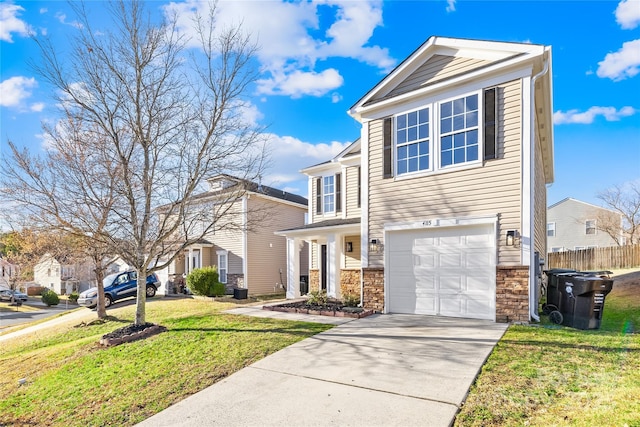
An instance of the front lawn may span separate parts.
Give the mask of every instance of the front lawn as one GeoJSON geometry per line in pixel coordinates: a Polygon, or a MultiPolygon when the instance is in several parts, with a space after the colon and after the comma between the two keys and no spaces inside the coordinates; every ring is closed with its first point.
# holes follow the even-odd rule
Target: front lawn
{"type": "Polygon", "coordinates": [[[544,316],[542,324],[534,326],[511,326],[488,359],[455,422],[455,426],[640,426],[640,322],[640,282],[635,279],[625,285],[623,276],[606,298],[603,321],[600,330],[580,330],[553,325],[544,316]]]}
{"type": "Polygon", "coordinates": [[[3,368],[0,377],[0,425],[37,425],[72,426],[133,425],[244,367],[291,344],[328,329],[328,325],[239,316],[220,313],[234,304],[186,299],[163,299],[147,303],[147,321],[165,326],[167,331],[143,340],[103,349],[97,343],[102,335],[133,322],[135,306],[109,309],[110,321],[74,327],[60,327],[47,334],[6,343],[0,348],[0,364],[3,368]],[[19,385],[20,379],[26,379],[25,385],[19,385]]]}

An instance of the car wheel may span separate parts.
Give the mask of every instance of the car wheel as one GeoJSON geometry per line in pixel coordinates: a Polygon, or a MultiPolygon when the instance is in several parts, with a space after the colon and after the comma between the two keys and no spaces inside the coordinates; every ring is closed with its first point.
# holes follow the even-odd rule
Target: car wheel
{"type": "Polygon", "coordinates": [[[155,296],[156,292],[156,288],[152,286],[148,286],[146,289],[146,295],[147,297],[151,297],[155,296]]]}
{"type": "Polygon", "coordinates": [[[105,308],[111,306],[113,302],[112,297],[108,295],[105,295],[105,308]]]}

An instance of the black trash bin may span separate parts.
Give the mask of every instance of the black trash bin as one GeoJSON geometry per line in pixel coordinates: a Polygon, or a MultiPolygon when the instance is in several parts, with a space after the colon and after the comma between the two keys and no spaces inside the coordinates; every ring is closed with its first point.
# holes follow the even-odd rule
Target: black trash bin
{"type": "Polygon", "coordinates": [[[234,299],[247,299],[248,297],[248,289],[244,288],[234,288],[234,299]]]}
{"type": "Polygon", "coordinates": [[[584,273],[580,275],[560,277],[560,283],[558,288],[562,295],[560,306],[560,311],[563,316],[563,325],[579,329],[599,329],[601,322],[604,309],[606,295],[611,292],[614,280],[593,274],[584,273]]]}
{"type": "Polygon", "coordinates": [[[550,317],[550,320],[558,324],[563,323],[563,317],[560,311],[560,309],[562,298],[562,294],[559,290],[559,285],[561,277],[570,277],[579,274],[578,271],[570,269],[552,269],[544,271],[544,272],[547,277],[547,283],[545,291],[546,295],[546,301],[542,306],[542,312],[550,317]]]}
{"type": "Polygon", "coordinates": [[[308,275],[301,275],[300,278],[300,295],[304,295],[308,294],[309,290],[309,279],[308,275]]]}

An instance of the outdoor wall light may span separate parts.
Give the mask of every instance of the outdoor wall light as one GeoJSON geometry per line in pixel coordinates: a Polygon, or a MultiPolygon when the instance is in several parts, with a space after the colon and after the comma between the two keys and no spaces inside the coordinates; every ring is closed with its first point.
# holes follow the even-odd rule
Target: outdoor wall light
{"type": "Polygon", "coordinates": [[[509,246],[519,246],[520,235],[518,231],[516,230],[508,230],[506,233],[506,245],[509,246]]]}
{"type": "Polygon", "coordinates": [[[345,251],[348,252],[348,253],[353,252],[353,243],[351,242],[346,242],[345,247],[345,251]]]}
{"type": "Polygon", "coordinates": [[[369,244],[369,252],[372,253],[377,253],[382,252],[382,248],[383,248],[382,242],[378,239],[371,239],[370,243],[369,244]]]}

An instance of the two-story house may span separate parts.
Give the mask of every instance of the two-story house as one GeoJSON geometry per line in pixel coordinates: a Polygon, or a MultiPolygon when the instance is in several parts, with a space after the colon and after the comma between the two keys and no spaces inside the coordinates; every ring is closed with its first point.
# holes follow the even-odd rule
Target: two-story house
{"type": "Polygon", "coordinates": [[[547,253],[555,252],[613,246],[624,244],[622,225],[622,218],[620,213],[598,206],[571,198],[566,198],[548,207],[547,212],[547,253]]]}
{"type": "Polygon", "coordinates": [[[19,275],[19,266],[15,265],[0,257],[0,290],[5,289],[11,289],[11,288],[17,280],[19,275]]]}
{"type": "MultiPolygon", "coordinates": [[[[226,204],[224,217],[216,220],[225,223],[230,227],[214,226],[215,231],[208,232],[196,243],[189,246],[176,256],[165,271],[160,271],[158,276],[168,278],[170,283],[166,289],[169,294],[179,292],[185,284],[184,279],[193,269],[208,266],[216,266],[219,274],[219,279],[230,290],[234,288],[247,289],[247,295],[262,295],[282,292],[287,285],[286,262],[286,239],[275,235],[274,231],[290,226],[304,226],[308,202],[306,198],[281,190],[227,175],[218,175],[208,180],[209,190],[194,197],[193,203],[211,205],[213,210],[216,204],[226,204]]],[[[308,268],[305,260],[301,267],[302,276],[307,274],[308,268]]],[[[299,247],[306,261],[306,245],[299,247]]]]}
{"type": "Polygon", "coordinates": [[[387,313],[410,313],[486,319],[505,322],[537,320],[539,259],[546,250],[546,184],[553,182],[553,143],[551,47],[539,45],[431,37],[351,107],[349,114],[361,124],[360,139],[331,161],[302,170],[309,176],[309,225],[279,232],[288,238],[290,279],[287,297],[300,295],[296,281],[297,247],[304,241],[311,242],[310,288],[326,288],[329,295],[340,298],[344,292],[358,291],[364,307],[387,313]]]}
{"type": "Polygon", "coordinates": [[[88,258],[77,260],[72,260],[68,257],[64,256],[55,256],[51,254],[45,254],[34,266],[34,282],[41,286],[46,287],[61,295],[76,292],[81,292],[95,285],[95,270],[93,262],[88,258]]]}

